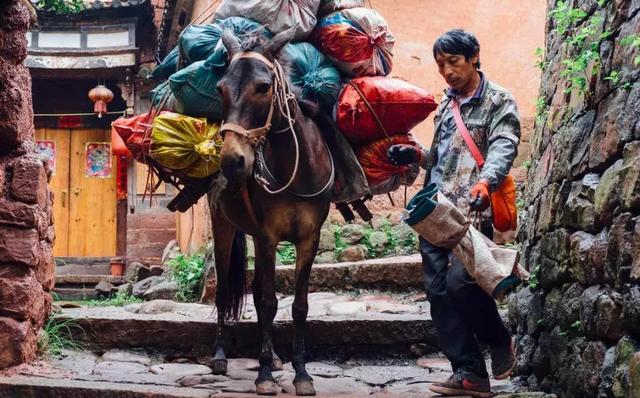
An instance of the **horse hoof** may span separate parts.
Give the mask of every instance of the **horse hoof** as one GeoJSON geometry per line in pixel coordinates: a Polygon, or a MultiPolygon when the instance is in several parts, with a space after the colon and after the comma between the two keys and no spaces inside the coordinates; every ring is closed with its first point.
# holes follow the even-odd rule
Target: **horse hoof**
{"type": "Polygon", "coordinates": [[[270,396],[277,395],[277,386],[274,380],[265,380],[263,381],[256,381],[256,393],[259,395],[268,395],[270,396]]]}
{"type": "Polygon", "coordinates": [[[271,369],[273,371],[282,371],[283,369],[283,361],[278,358],[276,358],[272,360],[271,369]]]}
{"type": "Polygon", "coordinates": [[[315,396],[316,392],[312,380],[305,380],[303,381],[294,381],[294,386],[296,391],[296,395],[299,396],[315,396]]]}
{"type": "Polygon", "coordinates": [[[214,375],[226,375],[227,371],[228,363],[227,359],[213,359],[210,366],[214,375]]]}

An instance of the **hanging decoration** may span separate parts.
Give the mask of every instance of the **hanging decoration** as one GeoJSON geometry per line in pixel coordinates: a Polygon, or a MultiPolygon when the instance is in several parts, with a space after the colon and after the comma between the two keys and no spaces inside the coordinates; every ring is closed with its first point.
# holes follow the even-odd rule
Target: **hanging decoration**
{"type": "Polygon", "coordinates": [[[36,140],[36,149],[40,157],[44,160],[48,162],[48,166],[51,170],[53,175],[55,175],[56,169],[56,145],[55,141],[51,140],[36,140]]]}
{"type": "Polygon", "coordinates": [[[103,113],[107,113],[107,104],[113,100],[114,96],[113,92],[103,85],[101,84],[95,87],[89,91],[88,95],[90,100],[95,103],[94,108],[94,112],[98,113],[98,117],[101,118],[103,113]]]}
{"type": "Polygon", "coordinates": [[[88,142],[86,144],[84,173],[86,177],[105,178],[111,178],[112,172],[111,147],[110,142],[88,142]]]}
{"type": "Polygon", "coordinates": [[[128,167],[127,156],[118,156],[117,167],[116,181],[117,183],[116,188],[117,200],[127,200],[128,190],[128,181],[127,177],[128,167]]]}

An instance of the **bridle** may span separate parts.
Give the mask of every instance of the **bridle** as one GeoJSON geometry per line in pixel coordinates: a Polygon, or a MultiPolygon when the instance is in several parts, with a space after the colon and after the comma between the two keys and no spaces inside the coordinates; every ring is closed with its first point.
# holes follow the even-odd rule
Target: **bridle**
{"type": "Polygon", "coordinates": [[[317,192],[310,194],[303,194],[292,191],[290,188],[298,173],[300,158],[300,147],[294,125],[296,118],[292,111],[297,109],[297,102],[281,65],[276,59],[272,62],[260,53],[252,51],[245,51],[237,54],[232,57],[230,64],[240,59],[252,58],[265,64],[274,74],[274,80],[271,88],[272,96],[270,107],[265,123],[262,127],[247,129],[238,124],[223,122],[220,128],[222,134],[228,131],[237,134],[247,141],[256,150],[256,168],[254,172],[254,176],[259,185],[270,194],[278,194],[287,190],[295,196],[310,198],[322,195],[332,187],[335,177],[335,167],[333,158],[327,144],[323,141],[330,159],[331,167],[331,174],[326,184],[317,192]],[[263,154],[263,148],[268,133],[282,133],[290,130],[295,146],[295,161],[292,173],[287,183],[278,188],[272,189],[271,185],[275,184],[280,185],[267,166],[263,154]],[[276,105],[284,118],[287,120],[288,126],[281,130],[272,131],[272,121],[275,111],[276,105]]]}

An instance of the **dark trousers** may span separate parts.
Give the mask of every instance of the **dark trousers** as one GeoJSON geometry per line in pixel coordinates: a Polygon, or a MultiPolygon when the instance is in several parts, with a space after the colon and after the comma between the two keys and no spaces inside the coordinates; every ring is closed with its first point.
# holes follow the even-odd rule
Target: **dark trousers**
{"type": "Polygon", "coordinates": [[[454,372],[460,369],[470,372],[482,377],[488,376],[483,356],[478,343],[494,346],[505,344],[509,341],[510,335],[499,315],[495,300],[481,289],[467,272],[463,265],[449,250],[433,246],[420,237],[420,249],[423,261],[427,297],[430,302],[432,318],[438,334],[441,349],[452,365],[454,372]]]}

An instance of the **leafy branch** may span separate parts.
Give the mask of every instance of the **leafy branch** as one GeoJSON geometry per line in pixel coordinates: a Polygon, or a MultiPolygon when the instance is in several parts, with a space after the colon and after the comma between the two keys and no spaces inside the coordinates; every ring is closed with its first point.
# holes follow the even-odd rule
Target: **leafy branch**
{"type": "Polygon", "coordinates": [[[57,14],[70,14],[77,13],[81,11],[85,8],[83,0],[38,0],[36,7],[41,10],[54,12],[57,14]]]}

